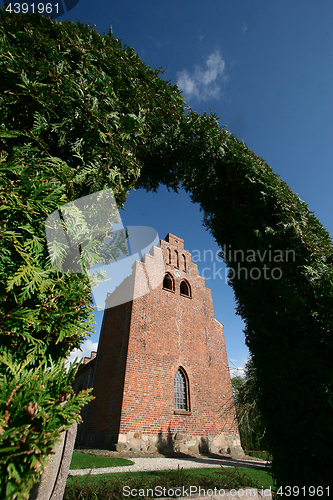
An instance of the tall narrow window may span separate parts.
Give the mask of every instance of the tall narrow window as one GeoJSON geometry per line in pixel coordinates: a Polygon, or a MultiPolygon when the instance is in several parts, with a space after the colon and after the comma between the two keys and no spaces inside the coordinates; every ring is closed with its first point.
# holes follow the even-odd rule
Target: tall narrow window
{"type": "Polygon", "coordinates": [[[168,264],[171,264],[171,252],[170,248],[167,248],[167,252],[168,264]]]}
{"type": "Polygon", "coordinates": [[[176,373],[174,379],[174,394],[175,410],[183,410],[188,411],[189,409],[188,386],[186,376],[182,369],[179,368],[176,373]]]}
{"type": "Polygon", "coordinates": [[[186,258],[184,254],[182,256],[182,265],[183,271],[186,271],[186,258]]]}
{"type": "Polygon", "coordinates": [[[175,250],[175,260],[176,258],[175,265],[178,269],[179,267],[179,257],[178,252],[179,251],[175,250]]]}

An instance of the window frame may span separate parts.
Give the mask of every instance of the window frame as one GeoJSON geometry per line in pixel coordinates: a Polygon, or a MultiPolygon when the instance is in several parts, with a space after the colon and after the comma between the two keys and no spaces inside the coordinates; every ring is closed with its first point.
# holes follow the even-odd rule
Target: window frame
{"type": "Polygon", "coordinates": [[[186,372],[183,367],[179,366],[174,375],[173,381],[174,401],[174,414],[177,415],[191,415],[190,396],[189,384],[189,380],[186,372]],[[178,372],[180,373],[184,380],[185,386],[185,399],[186,397],[185,404],[186,408],[184,409],[176,408],[176,393],[175,382],[176,376],[178,372]]]}
{"type": "Polygon", "coordinates": [[[171,273],[167,272],[166,272],[164,276],[162,286],[163,290],[169,291],[170,292],[175,293],[175,281],[171,273]],[[164,281],[167,279],[165,278],[169,278],[169,279],[171,283],[172,288],[168,288],[164,286],[164,281]]]}
{"type": "Polygon", "coordinates": [[[167,262],[170,266],[171,264],[171,250],[168,246],[167,251],[168,260],[167,258],[168,262],[167,262]]]}
{"type": "Polygon", "coordinates": [[[179,253],[177,249],[174,250],[176,262],[175,261],[175,266],[178,270],[179,268],[179,253]]]}
{"type": "Polygon", "coordinates": [[[184,297],[191,298],[192,298],[191,288],[189,283],[186,279],[182,279],[179,285],[180,295],[184,297]],[[183,292],[181,290],[182,282],[183,284],[184,282],[188,289],[188,294],[181,293],[183,292]]]}
{"type": "Polygon", "coordinates": [[[182,262],[183,272],[187,272],[187,265],[186,258],[185,254],[182,254],[182,262]]]}

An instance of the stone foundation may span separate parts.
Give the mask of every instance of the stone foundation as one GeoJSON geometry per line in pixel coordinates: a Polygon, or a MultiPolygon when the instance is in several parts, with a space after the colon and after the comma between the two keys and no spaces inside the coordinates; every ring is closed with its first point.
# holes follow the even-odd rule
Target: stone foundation
{"type": "Polygon", "coordinates": [[[228,454],[234,457],[243,457],[244,453],[241,446],[239,435],[233,434],[226,434],[222,432],[218,435],[214,436],[207,436],[187,435],[180,433],[171,434],[164,436],[161,434],[146,434],[140,432],[129,432],[126,434],[119,434],[118,441],[115,446],[117,451],[126,451],[154,453],[182,453],[192,455],[210,453],[228,454]]]}

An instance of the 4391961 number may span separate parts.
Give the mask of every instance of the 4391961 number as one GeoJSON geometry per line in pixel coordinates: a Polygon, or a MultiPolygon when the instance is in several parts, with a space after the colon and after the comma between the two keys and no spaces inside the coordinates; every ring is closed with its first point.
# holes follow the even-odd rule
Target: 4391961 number
{"type": "Polygon", "coordinates": [[[21,13],[27,13],[29,10],[29,6],[32,10],[32,13],[39,12],[37,13],[41,14],[45,13],[50,14],[54,13],[59,14],[59,3],[52,5],[52,3],[48,3],[44,5],[44,3],[34,3],[30,4],[26,3],[14,3],[12,9],[12,5],[13,4],[9,3],[6,8],[6,12],[7,11],[11,13],[13,12],[18,14],[21,13]]]}
{"type": "Polygon", "coordinates": [[[304,487],[293,486],[295,487],[287,486],[278,488],[277,494],[282,496],[289,497],[296,497],[300,496],[301,498],[305,496],[313,497],[317,498],[325,495],[329,496],[329,487],[316,486],[318,487],[312,486],[304,487]]]}

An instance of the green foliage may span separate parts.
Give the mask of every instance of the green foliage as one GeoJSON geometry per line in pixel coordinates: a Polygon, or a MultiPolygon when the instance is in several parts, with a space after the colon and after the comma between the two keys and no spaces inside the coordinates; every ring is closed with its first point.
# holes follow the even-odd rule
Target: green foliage
{"type": "Polygon", "coordinates": [[[251,450],[244,450],[244,453],[249,456],[256,458],[258,458],[265,461],[270,461],[272,460],[272,456],[269,452],[265,451],[251,450]]]}
{"type": "MultiPolygon", "coordinates": [[[[91,27],[80,23],[60,22],[43,18],[37,14],[19,16],[1,11],[0,40],[0,122],[5,129],[12,131],[26,131],[35,139],[48,156],[60,158],[63,163],[62,182],[69,200],[107,188],[112,187],[119,205],[123,205],[127,193],[138,177],[142,165],[137,153],[149,152],[150,136],[161,134],[168,125],[184,115],[183,100],[176,86],[170,86],[158,76],[159,70],[152,70],[143,63],[132,48],[122,46],[119,40],[114,38],[110,31],[108,36],[101,36],[91,27]]],[[[25,143],[27,138],[17,137],[17,143],[25,143]]]]}
{"type": "MultiPolygon", "coordinates": [[[[0,234],[2,251],[0,256],[1,300],[0,308],[1,316],[0,322],[2,337],[1,348],[15,353],[16,361],[24,361],[28,352],[46,357],[50,354],[53,359],[59,359],[69,354],[73,347],[78,347],[87,334],[87,326],[85,322],[91,323],[92,317],[91,313],[89,281],[82,276],[73,274],[61,275],[52,269],[48,255],[45,233],[45,218],[65,200],[64,188],[58,180],[51,178],[57,174],[57,164],[44,157],[40,158],[36,149],[29,142],[26,146],[16,147],[10,159],[8,153],[3,152],[0,158],[0,213],[3,221],[0,234]]],[[[1,138],[3,143],[9,144],[14,140],[1,138]]],[[[89,325],[88,331],[93,331],[89,325]]]]}
{"type": "MultiPolygon", "coordinates": [[[[62,431],[68,428],[74,420],[79,421],[79,411],[91,398],[86,391],[74,397],[71,393],[71,382],[77,369],[74,365],[67,373],[64,364],[64,359],[74,346],[78,347],[91,329],[91,318],[90,292],[87,281],[76,275],[60,275],[52,269],[47,256],[44,224],[46,216],[64,199],[61,184],[52,180],[50,165],[47,158],[40,158],[37,150],[28,143],[24,146],[15,146],[10,161],[7,152],[2,152],[0,159],[0,211],[2,222],[0,234],[2,252],[0,256],[1,297],[0,312],[1,344],[0,371],[0,498],[28,498],[29,490],[38,479],[55,442],[62,431]]],[[[3,144],[13,140],[10,133],[7,138],[2,137],[3,144]]]]}
{"type": "Polygon", "coordinates": [[[0,440],[1,444],[0,457],[1,474],[0,479],[0,492],[1,498],[19,499],[28,498],[27,494],[32,486],[39,478],[40,472],[43,468],[61,431],[67,430],[73,421],[80,422],[79,409],[90,399],[89,394],[90,390],[82,392],[74,396],[71,387],[71,382],[77,366],[73,364],[67,373],[64,367],[64,362],[56,364],[50,363],[42,363],[35,368],[31,368],[33,355],[27,356],[25,363],[18,364],[13,355],[8,355],[4,352],[0,359],[2,366],[0,377],[0,440]]]}
{"type": "Polygon", "coordinates": [[[256,371],[253,362],[250,358],[245,367],[245,374],[244,378],[240,376],[236,376],[231,379],[236,410],[236,416],[243,450],[265,450],[265,430],[257,403],[259,389],[257,386],[256,371]]]}
{"type": "Polygon", "coordinates": [[[140,185],[149,189],[157,189],[160,181],[177,191],[180,181],[193,201],[199,203],[204,214],[204,223],[222,249],[242,250],[244,257],[237,261],[227,253],[220,252],[230,269],[229,282],[233,288],[237,305],[237,312],[244,319],[246,340],[255,366],[258,385],[258,406],[266,431],[267,443],[273,455],[273,470],[279,485],[327,485],[331,483],[331,474],[327,465],[331,460],[330,442],[333,438],[333,409],[332,404],[333,360],[333,297],[332,242],[330,236],[310,210],[271,169],[264,160],[250,151],[244,143],[219,127],[216,116],[190,113],[185,119],[171,127],[162,142],[155,141],[153,150],[146,158],[147,167],[140,180],[140,185]],[[244,269],[238,273],[238,265],[244,269]],[[246,259],[249,254],[256,258],[246,259]]]}
{"type": "MultiPolygon", "coordinates": [[[[64,364],[65,357],[93,331],[90,283],[87,274],[70,274],[53,269],[48,253],[45,230],[47,216],[66,204],[68,226],[64,230],[74,229],[77,245],[82,242],[86,222],[69,202],[109,187],[114,191],[118,206],[122,206],[143,165],[140,156],[149,152],[151,135],[161,135],[170,122],[178,121],[184,114],[183,101],[177,88],[169,85],[141,61],[133,49],[125,47],[110,33],[103,37],[91,27],[79,23],[59,22],[37,15],[14,15],[1,10],[0,17],[0,204],[1,225],[0,286],[1,383],[6,380],[10,388],[1,395],[0,478],[1,498],[28,498],[31,485],[37,481],[56,438],[77,419],[81,408],[91,398],[86,391],[76,397],[69,396],[65,407],[61,395],[70,393],[69,385],[74,376],[74,368],[67,374],[64,364]]],[[[78,247],[88,268],[96,261],[101,245],[97,237],[78,247]]],[[[125,249],[124,242],[117,234],[104,249],[103,257],[106,262],[115,258],[125,249]]],[[[60,243],[54,242],[51,249],[53,263],[62,264],[66,256],[60,243]]]]}

